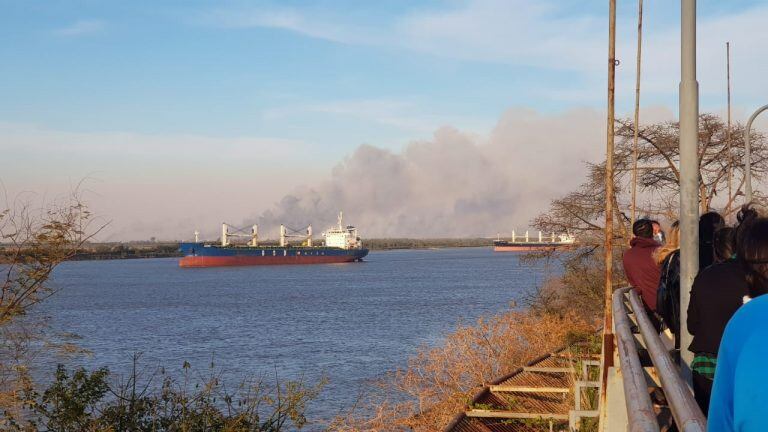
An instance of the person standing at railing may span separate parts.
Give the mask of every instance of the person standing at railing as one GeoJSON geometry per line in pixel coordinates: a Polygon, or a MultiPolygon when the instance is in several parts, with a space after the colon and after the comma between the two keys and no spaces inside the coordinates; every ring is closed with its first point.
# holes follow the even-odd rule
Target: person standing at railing
{"type": "Polygon", "coordinates": [[[679,225],[679,221],[675,221],[671,226],[667,242],[656,250],[654,257],[661,270],[660,282],[657,291],[656,311],[674,337],[674,348],[679,350],[680,318],[679,320],[680,279],[679,225]]]}
{"type": "Polygon", "coordinates": [[[639,219],[633,225],[634,238],[630,241],[630,248],[623,254],[623,266],[628,281],[633,288],[638,291],[642,298],[646,308],[649,312],[649,316],[657,329],[660,330],[660,322],[655,313],[656,305],[656,295],[660,278],[660,269],[653,257],[654,252],[661,245],[653,239],[653,230],[652,221],[645,219],[639,219]]]}
{"type": "Polygon", "coordinates": [[[662,228],[660,223],[655,220],[651,220],[653,228],[653,237],[660,245],[664,245],[667,242],[665,233],[662,228]]]}
{"type": "Polygon", "coordinates": [[[749,295],[745,300],[750,300],[738,309],[726,326],[719,348],[712,392],[709,408],[708,431],[768,431],[768,416],[765,411],[768,404],[768,369],[765,364],[768,357],[768,327],[765,322],[768,315],[768,296],[762,295],[768,293],[768,218],[756,217],[743,221],[737,232],[737,259],[744,272],[749,295]]]}
{"type": "Polygon", "coordinates": [[[735,228],[725,227],[715,232],[713,244],[714,250],[714,264],[702,270],[695,279],[692,287],[686,325],[693,339],[688,349],[695,355],[692,365],[693,387],[695,398],[703,413],[707,415],[717,360],[717,354],[725,327],[728,321],[743,303],[743,298],[748,291],[745,275],[741,266],[736,260],[735,228]]]}

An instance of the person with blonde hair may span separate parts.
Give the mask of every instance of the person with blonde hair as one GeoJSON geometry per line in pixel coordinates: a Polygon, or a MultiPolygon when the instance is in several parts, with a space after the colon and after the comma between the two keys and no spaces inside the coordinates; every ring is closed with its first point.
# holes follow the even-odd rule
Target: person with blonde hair
{"type": "Polygon", "coordinates": [[[679,230],[679,221],[676,221],[672,224],[666,239],[665,243],[656,250],[654,254],[654,258],[659,266],[662,266],[664,262],[669,256],[672,253],[679,250],[679,241],[680,237],[679,230]]]}
{"type": "Polygon", "coordinates": [[[661,273],[657,293],[656,311],[662,321],[674,336],[674,347],[677,351],[680,347],[679,339],[680,329],[679,306],[680,288],[680,263],[679,240],[679,222],[675,221],[671,226],[666,243],[658,249],[654,255],[655,260],[661,269],[661,273]]]}

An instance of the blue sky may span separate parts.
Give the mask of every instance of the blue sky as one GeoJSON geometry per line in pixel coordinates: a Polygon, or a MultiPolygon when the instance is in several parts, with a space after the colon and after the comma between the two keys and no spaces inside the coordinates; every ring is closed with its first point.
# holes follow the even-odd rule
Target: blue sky
{"type": "MultiPolygon", "coordinates": [[[[517,60],[500,46],[518,43],[536,43],[535,36],[555,37],[555,30],[517,38],[515,32],[482,27],[485,10],[505,4],[522,9],[543,9],[529,12],[540,21],[536,24],[584,25],[586,28],[571,33],[582,35],[584,45],[603,42],[607,1],[531,2],[540,6],[522,6],[526,2],[359,2],[359,1],[284,2],[5,2],[0,20],[5,67],[0,71],[0,119],[10,122],[29,122],[59,129],[102,132],[115,130],[147,133],[199,133],[219,136],[257,135],[356,143],[370,139],[373,127],[377,142],[410,138],[414,132],[428,133],[442,119],[466,127],[490,127],[502,110],[515,105],[546,111],[567,109],[574,102],[557,96],[557,89],[592,88],[605,77],[585,73],[602,71],[602,64],[569,66],[571,58],[551,56],[546,62],[528,53],[517,60]],[[456,35],[431,39],[416,32],[429,32],[427,21],[453,12],[473,28],[456,28],[456,35]],[[471,51],[485,41],[477,33],[497,33],[501,37],[475,57],[471,51]],[[384,124],[385,113],[400,112],[412,121],[402,125],[384,124]],[[358,102],[379,112],[350,122],[358,102]],[[426,29],[396,29],[413,20],[426,29]],[[464,47],[450,44],[463,38],[471,39],[464,47]]],[[[646,1],[646,34],[660,33],[676,26],[678,9],[663,1],[646,1]]],[[[748,1],[700,2],[700,20],[723,13],[738,13],[758,3],[748,1]]],[[[620,23],[633,24],[635,4],[620,1],[620,23]]],[[[648,102],[674,105],[674,95],[650,95],[648,102]]],[[[584,105],[602,107],[602,94],[579,100],[584,105]]],[[[602,56],[603,45],[592,46],[602,56]]]]}
{"type": "MultiPolygon", "coordinates": [[[[490,133],[504,110],[524,107],[549,116],[577,108],[604,110],[607,1],[528,1],[516,0],[384,1],[324,1],[131,1],[0,1],[0,51],[4,65],[0,70],[0,131],[17,163],[0,162],[0,178],[10,191],[50,189],[86,176],[98,177],[105,196],[116,186],[131,184],[131,172],[139,166],[147,183],[181,186],[163,172],[170,165],[218,178],[242,179],[250,169],[265,172],[303,172],[264,194],[267,202],[302,184],[318,181],[332,166],[364,142],[397,152],[415,139],[429,139],[437,128],[447,125],[481,135],[490,133]],[[252,150],[224,157],[233,141],[252,150]],[[230,167],[231,173],[215,177],[208,164],[230,167]]],[[[766,34],[761,32],[768,8],[759,1],[699,1],[699,61],[702,111],[719,111],[724,106],[724,41],[734,41],[734,99],[737,115],[763,102],[767,61],[763,60],[766,34]]],[[[676,112],[679,2],[646,0],[646,34],[643,106],[676,112]]],[[[619,2],[618,110],[628,114],[633,102],[635,2],[619,2]]]]}

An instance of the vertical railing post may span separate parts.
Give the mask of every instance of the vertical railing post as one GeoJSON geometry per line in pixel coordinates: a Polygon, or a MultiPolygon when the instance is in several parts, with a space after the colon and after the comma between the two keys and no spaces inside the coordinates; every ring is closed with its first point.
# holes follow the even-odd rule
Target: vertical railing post
{"type": "Polygon", "coordinates": [[[687,311],[692,283],[698,271],[699,265],[698,247],[699,187],[698,134],[698,83],[696,77],[696,0],[681,0],[681,77],[679,93],[680,137],[679,149],[680,157],[680,273],[680,329],[681,355],[683,362],[682,372],[685,380],[690,384],[691,378],[690,366],[694,355],[687,349],[691,341],[691,336],[687,330],[687,311]]]}
{"type": "Polygon", "coordinates": [[[728,167],[727,176],[728,198],[724,216],[728,221],[733,202],[732,180],[733,174],[733,164],[732,141],[732,127],[731,104],[730,68],[730,43],[726,41],[726,61],[727,83],[727,133],[726,137],[727,147],[727,153],[728,157],[727,161],[728,167]]]}
{"type": "Polygon", "coordinates": [[[642,30],[643,0],[638,0],[638,14],[637,37],[636,68],[635,103],[634,112],[634,123],[633,146],[633,166],[631,179],[632,183],[631,192],[631,214],[630,225],[633,225],[636,219],[637,183],[638,150],[639,130],[640,91],[641,79],[642,30]]]}
{"type": "Polygon", "coordinates": [[[604,297],[604,314],[601,379],[600,401],[601,413],[601,422],[604,422],[608,369],[613,366],[614,339],[612,313],[613,271],[612,267],[613,259],[612,243],[613,239],[613,200],[614,188],[613,179],[614,127],[615,71],[616,66],[615,51],[616,11],[616,0],[609,0],[609,32],[608,65],[607,123],[607,131],[605,177],[605,211],[604,244],[605,274],[604,297]]]}

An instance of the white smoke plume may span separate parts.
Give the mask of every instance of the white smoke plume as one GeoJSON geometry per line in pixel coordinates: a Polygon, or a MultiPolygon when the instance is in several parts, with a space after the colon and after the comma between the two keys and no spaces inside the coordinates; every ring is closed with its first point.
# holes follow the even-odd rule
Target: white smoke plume
{"type": "Polygon", "coordinates": [[[411,142],[400,154],[363,144],[333,169],[329,179],[319,185],[305,187],[285,196],[270,210],[245,222],[246,226],[256,221],[269,234],[281,223],[297,229],[312,223],[316,233],[334,224],[337,212],[343,209],[346,222],[356,225],[364,237],[413,237],[417,238],[494,236],[498,232],[509,234],[512,229],[525,230],[533,217],[545,210],[552,199],[575,188],[583,181],[586,173],[585,162],[598,160],[604,155],[605,127],[603,115],[596,110],[580,109],[554,115],[543,115],[526,109],[512,109],[504,113],[490,135],[483,138],[448,127],[438,129],[431,140],[411,142]]]}

